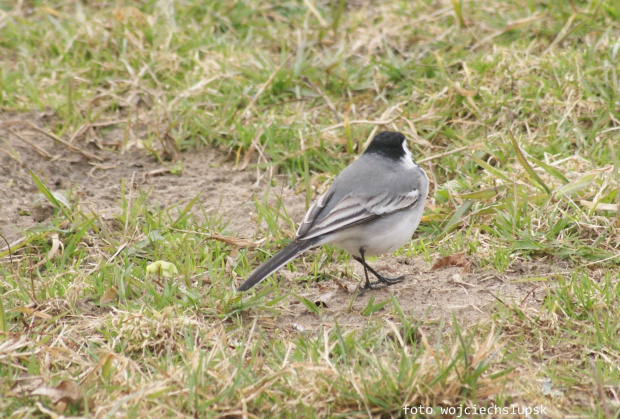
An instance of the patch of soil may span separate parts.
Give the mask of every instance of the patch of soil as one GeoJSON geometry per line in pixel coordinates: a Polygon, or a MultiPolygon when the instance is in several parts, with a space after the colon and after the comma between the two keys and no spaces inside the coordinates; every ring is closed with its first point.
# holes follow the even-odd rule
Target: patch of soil
{"type": "MultiPolygon", "coordinates": [[[[33,204],[38,191],[26,168],[31,168],[55,192],[71,190],[79,197],[81,208],[98,212],[104,218],[120,212],[122,179],[135,190],[150,191],[147,200],[150,206],[168,207],[174,205],[182,207],[200,192],[204,207],[229,222],[228,234],[253,240],[258,228],[254,219],[254,195],[262,197],[267,189],[268,177],[253,170],[238,171],[228,160],[223,152],[211,147],[178,155],[184,166],[179,175],[159,170],[167,168],[150,154],[133,148],[125,152],[116,152],[97,148],[97,140],[75,145],[104,159],[99,163],[65,146],[57,144],[48,137],[21,122],[29,120],[45,130],[45,115],[4,115],[0,121],[0,127],[9,128],[38,146],[41,152],[6,130],[2,130],[4,145],[0,145],[0,233],[11,243],[23,236],[25,230],[45,221],[52,213],[33,204]],[[52,158],[44,157],[45,152],[52,158]]],[[[514,279],[551,273],[551,266],[520,263],[515,271],[503,274],[475,268],[469,273],[463,273],[461,268],[451,267],[434,270],[423,260],[385,255],[372,263],[375,268],[388,276],[408,275],[406,281],[385,289],[367,292],[359,297],[357,287],[364,276],[363,269],[355,260],[349,264],[356,278],[350,278],[341,266],[333,265],[323,269],[344,274],[337,279],[310,284],[306,287],[291,283],[292,289],[298,289],[300,295],[322,306],[322,317],[312,314],[293,296],[288,297],[288,307],[276,320],[279,325],[315,329],[326,321],[330,323],[337,318],[340,326],[353,327],[364,325],[367,318],[360,315],[372,296],[376,302],[386,301],[393,292],[404,311],[433,324],[444,318],[450,324],[452,313],[464,324],[470,324],[489,315],[498,297],[507,303],[529,299],[532,304],[540,305],[546,289],[538,283],[516,283],[514,279]]],[[[305,200],[286,187],[271,187],[270,198],[281,194],[283,205],[294,220],[301,220],[305,212],[305,200]]],[[[105,136],[122,138],[124,127],[100,133],[100,142],[105,143],[105,136]]],[[[295,275],[282,269],[278,276],[289,283],[295,275]]],[[[372,316],[387,315],[385,308],[372,316]]]]}
{"type": "MultiPolygon", "coordinates": [[[[133,190],[133,200],[137,190],[148,193],[147,203],[164,208],[175,206],[182,208],[200,192],[202,203],[210,215],[220,216],[229,223],[228,228],[231,233],[246,238],[254,237],[257,225],[254,221],[254,196],[261,198],[267,189],[264,185],[269,183],[263,174],[257,183],[257,173],[252,170],[238,171],[223,152],[213,147],[207,147],[179,155],[182,166],[181,174],[172,174],[164,170],[175,165],[159,163],[152,154],[133,148],[123,153],[98,149],[79,143],[80,148],[103,158],[102,162],[93,161],[35,131],[19,121],[32,121],[41,128],[45,129],[45,117],[40,115],[13,115],[0,118],[0,130],[3,134],[5,147],[0,146],[0,233],[11,243],[23,236],[24,231],[44,221],[54,213],[36,203],[38,191],[27,169],[29,168],[55,193],[71,192],[71,196],[77,196],[84,211],[95,211],[105,219],[120,212],[122,179],[126,182],[125,192],[133,190]],[[2,130],[3,123],[13,131],[26,138],[50,155],[51,159],[45,158],[31,146],[7,131],[2,130]]],[[[291,216],[299,218],[305,213],[305,200],[298,200],[293,191],[286,187],[272,189],[271,197],[282,192],[282,201],[291,216]]],[[[109,137],[123,138],[123,128],[102,134],[109,137]]]]}
{"type": "MultiPolygon", "coordinates": [[[[369,291],[359,295],[359,285],[365,280],[363,267],[355,261],[349,263],[355,278],[344,277],[309,285],[307,289],[300,289],[299,295],[306,298],[322,308],[321,316],[314,315],[300,301],[290,301],[289,309],[278,318],[278,324],[305,330],[314,330],[326,325],[333,326],[336,319],[339,325],[347,329],[364,327],[368,319],[361,314],[373,297],[375,304],[389,300],[392,293],[407,316],[412,315],[414,319],[421,320],[423,328],[436,329],[443,321],[447,327],[451,325],[453,314],[461,326],[469,326],[491,315],[498,300],[511,307],[513,302],[539,308],[547,292],[546,282],[517,282],[521,279],[548,276],[558,270],[552,266],[522,261],[515,262],[517,268],[501,273],[489,269],[475,268],[467,274],[459,267],[449,267],[432,270],[429,264],[419,258],[411,259],[405,257],[383,256],[371,265],[381,273],[390,276],[407,275],[404,281],[384,289],[369,291]]],[[[394,319],[390,302],[384,308],[371,315],[375,318],[394,319]]]]}

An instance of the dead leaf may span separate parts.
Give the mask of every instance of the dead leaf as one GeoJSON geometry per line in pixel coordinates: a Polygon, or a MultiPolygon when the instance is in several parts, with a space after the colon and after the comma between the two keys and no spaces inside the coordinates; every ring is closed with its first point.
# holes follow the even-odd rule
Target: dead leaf
{"type": "Polygon", "coordinates": [[[40,312],[32,308],[26,307],[16,307],[12,309],[12,310],[26,315],[36,317],[47,320],[51,320],[53,318],[49,314],[40,312]]]}
{"type": "Polygon", "coordinates": [[[78,405],[83,401],[83,397],[77,384],[72,381],[67,380],[63,380],[55,387],[51,387],[43,385],[31,392],[31,395],[45,396],[53,403],[56,410],[61,413],[65,411],[69,405],[78,405]]]}
{"type": "Polygon", "coordinates": [[[163,150],[162,154],[162,158],[166,161],[175,161],[177,158],[179,150],[179,146],[175,140],[170,134],[169,129],[164,135],[162,141],[163,150]]]}
{"type": "Polygon", "coordinates": [[[469,274],[471,271],[472,262],[470,261],[468,261],[461,271],[461,275],[463,276],[469,274]]]}
{"type": "MultiPolygon", "coordinates": [[[[9,390],[9,394],[16,397],[35,396],[43,396],[48,398],[54,406],[55,412],[44,407],[42,403],[37,403],[43,410],[52,417],[57,417],[54,413],[64,413],[69,406],[76,406],[80,409],[84,409],[84,397],[79,387],[75,382],[68,380],[63,380],[55,387],[44,385],[42,378],[24,374],[17,379],[17,383],[9,390]]],[[[87,399],[88,410],[92,410],[95,402],[91,399],[87,399]]]]}
{"type": "Polygon", "coordinates": [[[318,291],[322,293],[328,293],[331,288],[330,283],[329,285],[325,283],[319,282],[317,284],[318,291]]]}
{"type": "Polygon", "coordinates": [[[115,302],[118,298],[118,296],[115,285],[113,286],[104,292],[100,299],[100,304],[107,304],[115,302]]]}
{"type": "Polygon", "coordinates": [[[121,22],[126,23],[129,21],[136,22],[141,25],[145,25],[146,21],[145,15],[138,9],[134,7],[130,6],[119,8],[118,4],[113,11],[114,18],[121,22]]]}
{"type": "Polygon", "coordinates": [[[333,292],[329,292],[322,294],[317,298],[316,298],[314,302],[317,307],[321,307],[326,308],[328,307],[328,301],[329,303],[334,296],[336,294],[332,291],[333,292]]]}
{"type": "Polygon", "coordinates": [[[465,252],[461,252],[456,254],[445,256],[438,259],[433,265],[431,269],[434,270],[451,266],[465,267],[468,263],[465,252]]]}
{"type": "Polygon", "coordinates": [[[16,379],[15,384],[11,387],[8,393],[8,396],[17,397],[22,397],[29,394],[34,390],[42,385],[43,381],[41,377],[37,376],[30,375],[23,373],[16,379]]]}
{"type": "Polygon", "coordinates": [[[103,315],[107,313],[111,310],[109,306],[103,305],[98,302],[97,303],[93,297],[87,297],[76,300],[75,305],[80,312],[85,315],[99,316],[103,315]]]}
{"type": "Polygon", "coordinates": [[[343,291],[350,294],[356,292],[358,287],[358,283],[352,283],[335,277],[334,281],[338,288],[343,291]]]}

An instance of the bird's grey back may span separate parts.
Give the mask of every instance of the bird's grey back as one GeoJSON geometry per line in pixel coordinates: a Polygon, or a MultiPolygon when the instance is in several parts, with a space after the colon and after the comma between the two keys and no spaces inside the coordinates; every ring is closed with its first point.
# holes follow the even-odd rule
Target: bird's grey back
{"type": "Polygon", "coordinates": [[[323,208],[315,217],[312,223],[305,230],[309,230],[327,216],[336,205],[343,199],[349,196],[372,197],[389,191],[395,195],[406,194],[418,188],[421,196],[426,197],[428,186],[426,180],[426,175],[420,167],[415,165],[403,172],[402,160],[396,161],[377,154],[365,154],[360,157],[341,172],[328,189],[327,194],[332,194],[323,208]]]}

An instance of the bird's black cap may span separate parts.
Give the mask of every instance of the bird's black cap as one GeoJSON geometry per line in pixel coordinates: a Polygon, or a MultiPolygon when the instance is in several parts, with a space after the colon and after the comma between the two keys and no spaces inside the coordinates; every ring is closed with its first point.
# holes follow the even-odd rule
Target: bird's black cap
{"type": "Polygon", "coordinates": [[[395,160],[400,160],[406,153],[403,147],[403,143],[406,139],[404,135],[397,132],[384,131],[377,134],[366,149],[364,154],[371,154],[376,153],[395,160]]]}

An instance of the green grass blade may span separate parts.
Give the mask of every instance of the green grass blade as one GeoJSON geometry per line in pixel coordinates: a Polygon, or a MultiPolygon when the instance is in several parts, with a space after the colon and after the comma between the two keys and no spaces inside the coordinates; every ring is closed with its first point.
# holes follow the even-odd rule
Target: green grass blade
{"type": "Polygon", "coordinates": [[[567,184],[560,188],[555,191],[555,196],[564,196],[569,197],[591,184],[596,178],[600,172],[600,168],[589,172],[588,172],[579,178],[574,181],[567,184]]]}
{"type": "Polygon", "coordinates": [[[560,180],[564,183],[569,183],[569,180],[557,169],[531,156],[529,156],[530,159],[549,174],[554,177],[560,180]]]}
{"type": "Polygon", "coordinates": [[[489,172],[497,177],[505,180],[509,182],[510,182],[514,181],[509,177],[497,169],[496,169],[487,163],[473,156],[469,157],[474,161],[480,166],[489,172]]]}
{"type": "Polygon", "coordinates": [[[36,175],[32,170],[28,169],[28,171],[33,179],[35,184],[39,190],[48,200],[54,206],[58,209],[64,214],[66,218],[70,218],[70,215],[65,207],[43,183],[36,175]]]}
{"type": "Polygon", "coordinates": [[[468,212],[473,204],[473,200],[465,200],[454,213],[450,219],[445,226],[443,230],[436,238],[437,241],[453,230],[462,222],[461,217],[468,212]]]}
{"type": "Polygon", "coordinates": [[[368,303],[365,308],[361,311],[362,316],[369,316],[374,313],[382,309],[385,305],[391,301],[392,300],[388,300],[374,304],[374,297],[371,297],[368,303]]]}
{"type": "Polygon", "coordinates": [[[3,303],[3,298],[0,298],[0,340],[4,340],[7,332],[8,332],[8,328],[7,327],[5,311],[3,303]]]}
{"type": "Polygon", "coordinates": [[[310,300],[306,298],[301,296],[295,295],[295,296],[299,301],[303,303],[306,308],[312,313],[316,315],[319,315],[320,311],[318,306],[313,302],[310,300]]]}
{"type": "Polygon", "coordinates": [[[519,147],[511,131],[510,133],[510,138],[518,160],[523,167],[526,171],[529,176],[533,179],[549,194],[552,194],[550,189],[535,172],[526,159],[523,153],[519,147]]]}
{"type": "Polygon", "coordinates": [[[487,200],[492,198],[496,196],[500,193],[507,189],[507,185],[501,185],[497,187],[489,188],[474,192],[465,194],[458,195],[459,199],[476,200],[487,200]]]}
{"type": "Polygon", "coordinates": [[[200,193],[198,193],[185,207],[171,226],[173,228],[175,228],[186,216],[191,209],[196,203],[200,197],[200,193]]]}

